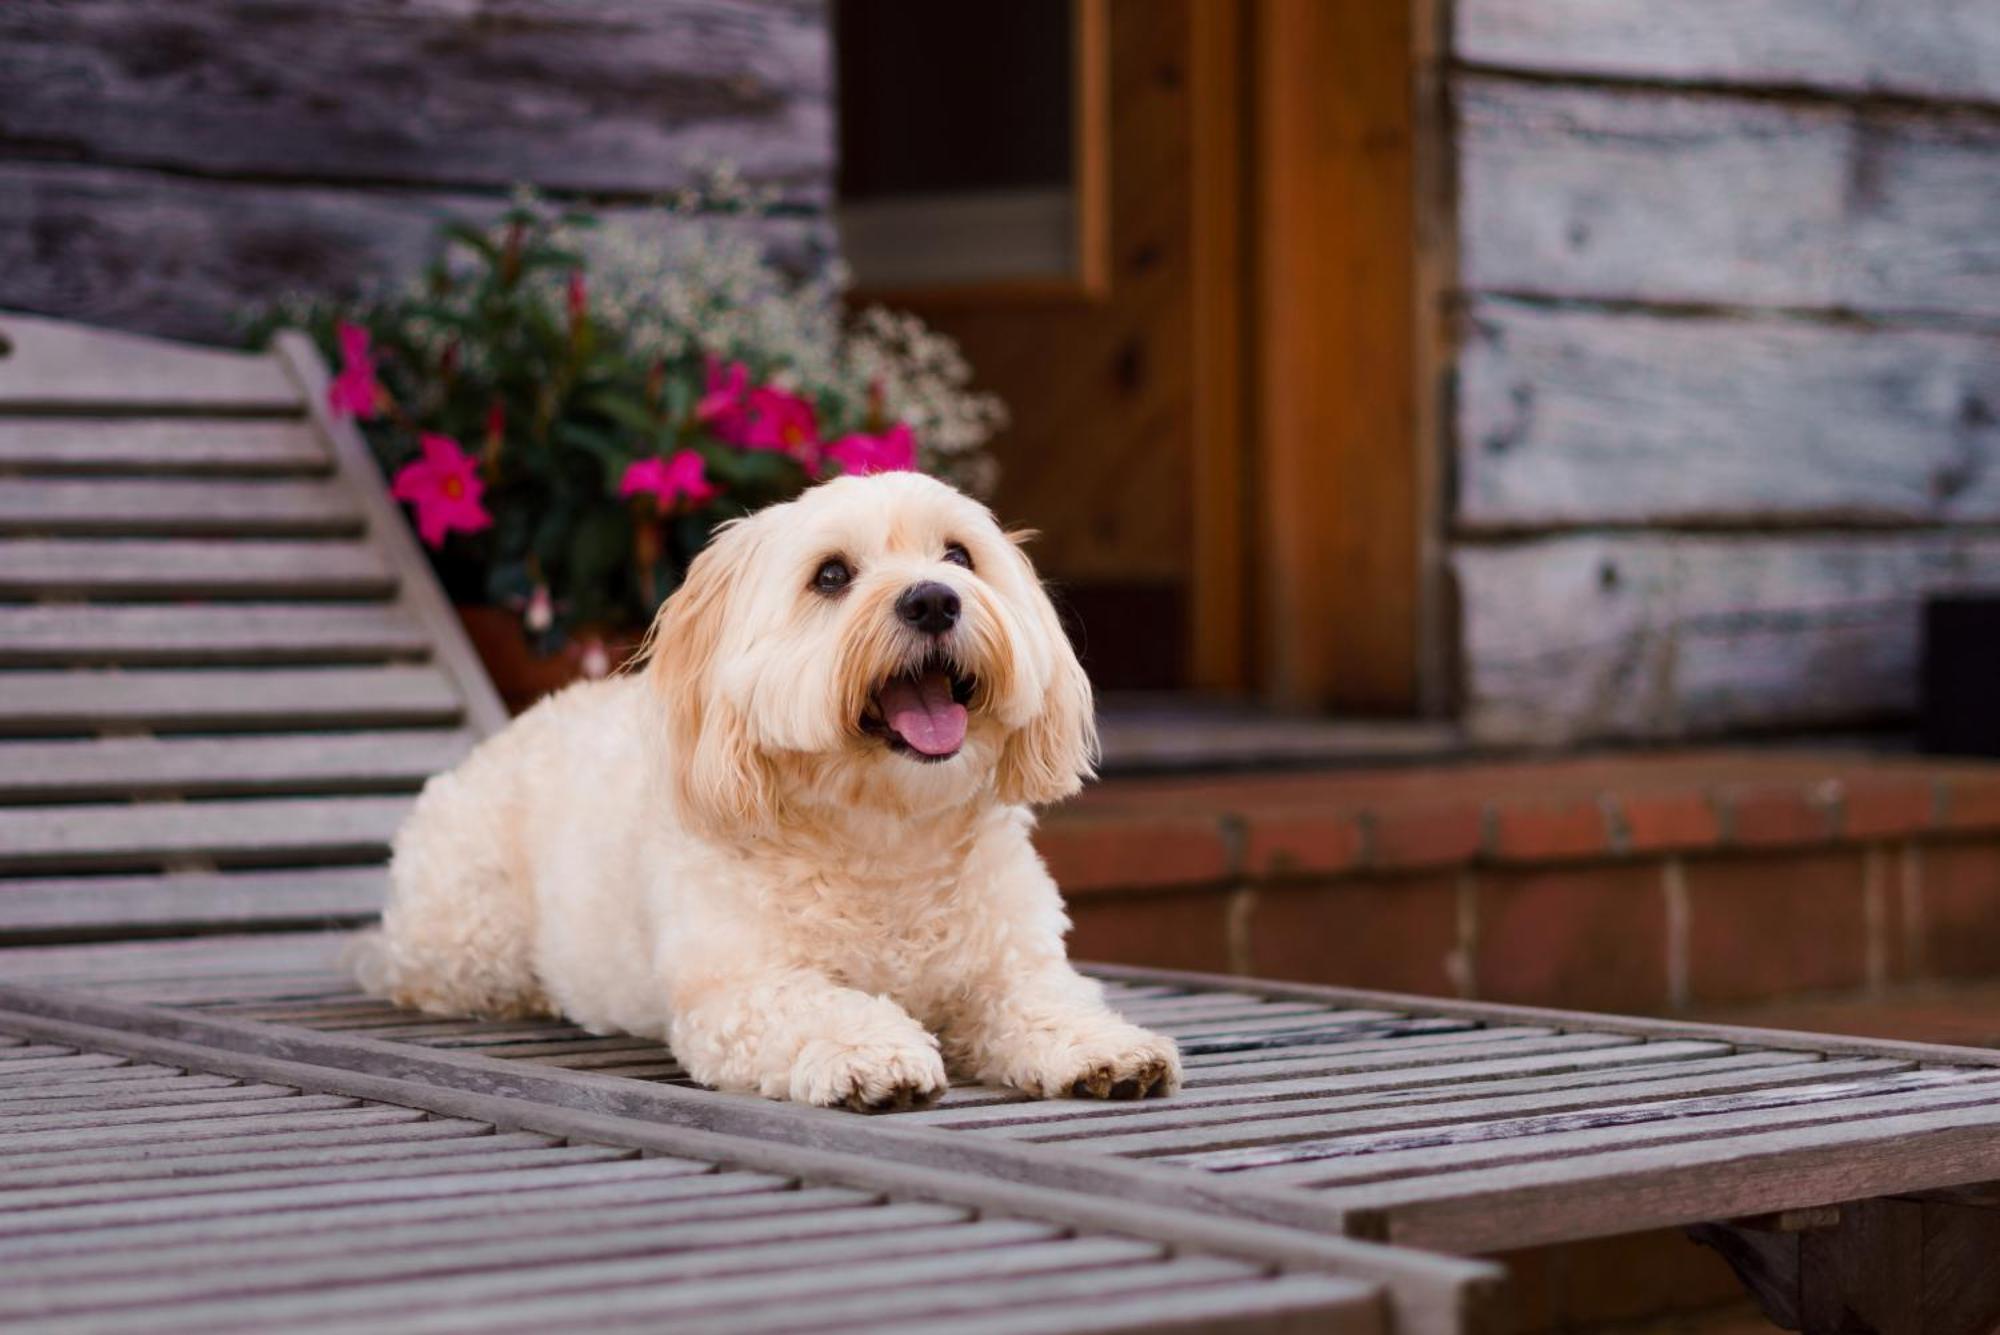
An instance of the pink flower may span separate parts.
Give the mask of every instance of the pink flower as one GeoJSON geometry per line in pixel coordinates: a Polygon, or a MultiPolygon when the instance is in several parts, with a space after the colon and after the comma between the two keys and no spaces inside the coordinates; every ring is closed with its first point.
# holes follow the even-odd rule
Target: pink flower
{"type": "Polygon", "coordinates": [[[850,434],[826,447],[825,456],[840,465],[843,474],[862,475],[890,471],[911,471],[917,466],[917,446],[912,429],[907,424],[898,424],[880,435],[850,434]]]}
{"type": "Polygon", "coordinates": [[[481,501],[484,485],[478,474],[476,463],[453,438],[433,433],[420,434],[423,457],[400,468],[393,479],[391,495],[414,506],[420,538],[431,548],[440,548],[449,532],[477,533],[494,522],[481,501]]]}
{"type": "Polygon", "coordinates": [[[330,411],[337,415],[346,415],[365,420],[373,418],[378,412],[384,393],[375,375],[371,351],[370,335],[366,329],[341,320],[335,327],[342,358],[341,370],[329,386],[328,401],[330,411]]]}
{"type": "Polygon", "coordinates": [[[816,415],[811,401],[767,386],[751,392],[748,404],[748,420],[741,442],[746,448],[781,452],[801,461],[809,472],[817,472],[819,443],[816,415]]]}
{"type": "Polygon", "coordinates": [[[630,465],[622,478],[619,493],[622,498],[645,494],[653,496],[659,511],[665,513],[678,502],[685,501],[691,506],[698,506],[719,494],[717,489],[705,479],[703,458],[694,450],[681,450],[666,461],[655,456],[639,460],[630,465]]]}
{"type": "Polygon", "coordinates": [[[579,327],[586,317],[588,296],[586,279],[583,270],[571,270],[568,279],[566,293],[567,313],[572,329],[579,327]]]}
{"type": "Polygon", "coordinates": [[[719,439],[732,444],[742,444],[746,421],[745,395],[748,387],[748,367],[741,362],[724,363],[714,357],[708,359],[705,390],[695,409],[696,420],[705,423],[719,439]]]}

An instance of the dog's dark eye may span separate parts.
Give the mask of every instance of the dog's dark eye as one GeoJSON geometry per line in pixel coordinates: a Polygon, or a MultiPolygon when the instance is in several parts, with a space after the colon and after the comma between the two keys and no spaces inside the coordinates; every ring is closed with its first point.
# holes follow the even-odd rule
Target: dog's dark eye
{"type": "Polygon", "coordinates": [[[946,544],[944,555],[944,561],[969,569],[973,569],[973,561],[965,546],[956,542],[946,544]]]}
{"type": "Polygon", "coordinates": [[[838,594],[851,582],[852,572],[846,562],[838,558],[830,558],[820,565],[813,579],[813,587],[816,592],[827,595],[838,594]]]}

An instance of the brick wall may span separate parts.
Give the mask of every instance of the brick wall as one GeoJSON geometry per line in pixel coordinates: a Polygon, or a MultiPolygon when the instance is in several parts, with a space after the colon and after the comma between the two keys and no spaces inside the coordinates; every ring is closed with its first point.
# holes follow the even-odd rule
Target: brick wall
{"type": "Polygon", "coordinates": [[[1039,842],[1071,905],[1078,957],[1394,990],[1581,1008],[1664,1013],[1810,994],[1886,989],[1902,983],[2000,974],[2000,770],[1841,758],[1711,754],[1333,776],[1110,783],[1048,821],[1039,842]]]}

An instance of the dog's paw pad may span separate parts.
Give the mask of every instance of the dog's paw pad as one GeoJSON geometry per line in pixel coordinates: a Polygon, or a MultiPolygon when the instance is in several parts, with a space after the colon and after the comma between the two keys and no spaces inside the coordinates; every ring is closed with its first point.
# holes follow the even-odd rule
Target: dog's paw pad
{"type": "Polygon", "coordinates": [[[1134,1100],[1168,1094],[1178,1085],[1177,1064],[1164,1054],[1141,1052],[1095,1064],[1071,1081],[1067,1091],[1070,1097],[1121,1100],[1134,1100]]]}
{"type": "Polygon", "coordinates": [[[931,1106],[949,1084],[940,1058],[934,1048],[875,1045],[844,1046],[827,1043],[801,1056],[792,1073],[792,1095],[800,1102],[864,1112],[908,1111],[931,1106]]]}
{"type": "Polygon", "coordinates": [[[1129,1100],[1169,1095],[1179,1088],[1181,1071],[1177,1052],[1171,1040],[1130,1028],[1124,1033],[1074,1041],[1044,1056],[1031,1071],[1018,1080],[1020,1087],[1037,1096],[1129,1100]]]}

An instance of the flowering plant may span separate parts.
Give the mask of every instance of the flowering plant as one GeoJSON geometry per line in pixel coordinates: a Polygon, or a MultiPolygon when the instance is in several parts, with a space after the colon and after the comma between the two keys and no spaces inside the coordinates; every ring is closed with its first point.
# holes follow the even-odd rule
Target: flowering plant
{"type": "Polygon", "coordinates": [[[357,419],[456,599],[511,605],[544,653],[572,636],[642,627],[719,523],[783,499],[830,475],[922,468],[979,494],[990,489],[994,465],[982,447],[1004,418],[997,400],[968,390],[969,370],[953,345],[911,317],[872,309],[849,319],[841,307],[844,274],[823,259],[796,278],[769,258],[751,207],[716,216],[714,194],[682,199],[644,231],[556,211],[525,194],[490,227],[446,226],[437,258],[417,283],[373,299],[347,303],[282,303],[265,322],[303,324],[337,362],[329,409],[357,419]]]}

